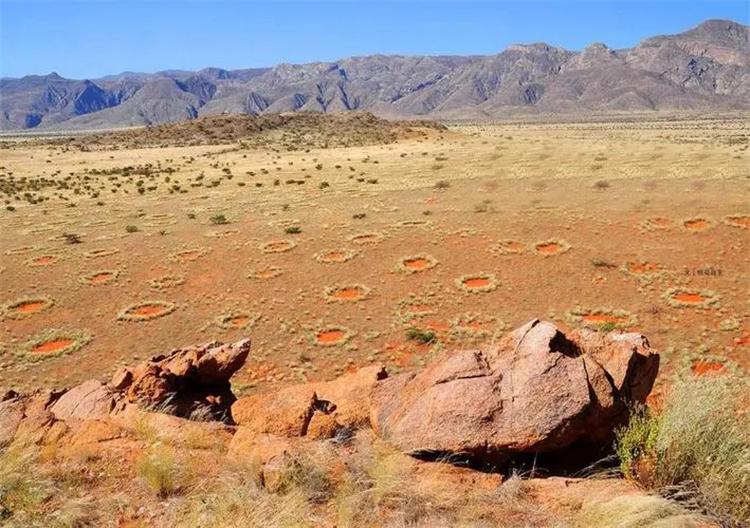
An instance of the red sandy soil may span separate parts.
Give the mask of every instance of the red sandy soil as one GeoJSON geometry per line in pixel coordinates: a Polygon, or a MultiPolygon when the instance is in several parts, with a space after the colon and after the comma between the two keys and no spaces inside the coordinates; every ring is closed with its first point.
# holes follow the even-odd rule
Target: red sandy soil
{"type": "Polygon", "coordinates": [[[685,221],[684,224],[685,227],[690,230],[701,230],[705,229],[710,225],[708,221],[701,219],[694,220],[685,221]]]}
{"type": "Polygon", "coordinates": [[[560,245],[554,243],[545,244],[539,245],[536,249],[538,253],[543,254],[554,254],[560,251],[561,247],[560,245]]]}
{"type": "Polygon", "coordinates": [[[129,314],[141,317],[154,315],[159,314],[165,311],[164,307],[160,305],[145,305],[137,308],[133,310],[129,310],[129,314]]]}
{"type": "Polygon", "coordinates": [[[256,273],[255,276],[258,278],[265,279],[272,278],[278,275],[279,274],[279,270],[273,269],[265,269],[256,273]]]}
{"type": "Polygon", "coordinates": [[[490,279],[483,277],[477,277],[475,278],[471,278],[463,280],[462,283],[468,288],[480,288],[485,287],[490,285],[491,283],[490,279]]]}
{"type": "Polygon", "coordinates": [[[250,319],[248,316],[237,316],[229,319],[225,321],[226,324],[237,327],[242,327],[248,323],[250,319]]]}
{"type": "Polygon", "coordinates": [[[354,287],[349,287],[345,288],[342,288],[333,292],[331,296],[337,299],[348,300],[354,300],[360,298],[362,295],[362,290],[358,288],[354,287]]]}
{"type": "Polygon", "coordinates": [[[113,277],[113,273],[107,272],[101,272],[103,273],[98,273],[94,275],[90,278],[90,283],[95,284],[102,284],[108,282],[113,277]]]}
{"type": "Polygon", "coordinates": [[[352,243],[360,245],[364,245],[373,243],[379,239],[376,235],[362,235],[356,237],[352,239],[352,243]]]}
{"type": "Polygon", "coordinates": [[[659,264],[649,263],[633,263],[628,265],[628,271],[635,274],[639,274],[656,272],[662,269],[659,264]]]}
{"type": "Polygon", "coordinates": [[[410,259],[403,262],[403,265],[407,268],[418,271],[426,268],[430,266],[430,261],[426,259],[420,258],[410,259]]]}
{"type": "Polygon", "coordinates": [[[512,252],[522,252],[525,248],[526,247],[522,244],[517,242],[510,242],[504,245],[505,249],[506,249],[512,252]]]}
{"type": "Polygon", "coordinates": [[[318,342],[326,344],[335,343],[343,339],[345,335],[344,331],[338,330],[325,330],[320,332],[315,336],[318,342]]]}
{"type": "MultiPolygon", "coordinates": [[[[693,342],[706,343],[710,354],[725,358],[746,373],[750,364],[750,312],[746,289],[750,276],[750,240],[746,232],[721,221],[731,215],[747,215],[750,183],[745,177],[750,152],[723,140],[729,135],[746,133],[706,126],[683,137],[701,137],[709,157],[696,158],[694,143],[674,140],[680,128],[628,132],[630,125],[618,123],[616,128],[598,129],[512,125],[495,134],[491,126],[474,136],[459,131],[443,140],[411,140],[383,147],[316,149],[306,152],[241,151],[216,154],[226,146],[78,152],[25,144],[0,152],[5,170],[19,177],[52,174],[43,159],[53,155],[55,169],[63,174],[149,163],[174,168],[169,177],[189,192],[169,194],[159,174],[159,189],[145,195],[104,192],[99,199],[71,195],[75,208],[54,197],[38,205],[20,204],[13,213],[0,208],[0,248],[36,246],[38,253],[18,255],[0,251],[0,305],[43,296],[55,299],[55,308],[28,317],[6,318],[0,324],[0,341],[6,350],[49,328],[84,329],[95,337],[79,354],[50,357],[31,364],[14,354],[0,354],[0,388],[30,389],[68,387],[85,380],[110,377],[120,363],[132,364],[176,347],[213,340],[253,339],[251,358],[235,378],[238,384],[253,384],[252,392],[300,378],[331,379],[351,366],[360,367],[382,361],[388,367],[415,368],[426,354],[439,353],[434,345],[416,346],[406,338],[408,325],[443,325],[469,312],[479,312],[515,328],[535,317],[552,320],[569,331],[571,326],[559,317],[579,306],[615,306],[638,316],[637,327],[658,350],[684,350],[693,342]],[[168,299],[181,307],[171,315],[136,325],[116,324],[118,313],[135,300],[153,299],[152,278],[184,275],[185,285],[171,290],[168,299]],[[123,270],[116,283],[100,291],[77,279],[96,270],[85,256],[93,247],[119,251],[103,269],[123,270]],[[722,269],[720,276],[675,273],[649,289],[619,266],[647,262],[646,270],[722,269]],[[678,309],[661,297],[672,286],[685,289],[673,299],[698,304],[706,299],[683,292],[710,290],[720,294],[722,312],[678,309]],[[454,280],[479,271],[498,277],[498,288],[480,296],[461,295],[454,280]],[[326,285],[370,285],[378,294],[355,302],[323,302],[326,285]],[[282,242],[279,222],[297,220],[302,229],[293,251],[266,254],[261,249],[263,242],[282,242]],[[251,329],[223,329],[205,322],[238,309],[264,314],[251,329]],[[394,273],[394,264],[402,256],[429,254],[441,263],[427,273],[394,273]],[[595,191],[590,183],[602,177],[588,170],[594,152],[607,147],[608,191],[595,191]],[[644,220],[680,228],[686,215],[704,219],[713,227],[697,236],[687,229],[642,230],[644,220]],[[540,258],[533,243],[564,239],[576,249],[559,259],[540,258]],[[210,178],[230,166],[234,178],[216,187],[190,187],[202,171],[210,178]],[[210,216],[224,213],[238,235],[216,239],[210,216]],[[526,251],[500,259],[491,248],[500,240],[517,241],[526,251]],[[333,347],[323,355],[314,340],[331,345],[345,333],[331,324],[352,329],[351,348],[333,347]],[[247,275],[273,266],[283,269],[283,280],[251,280],[247,275]],[[164,235],[147,221],[156,212],[173,215],[164,235]],[[315,255],[344,259],[348,247],[361,252],[358,257],[331,266],[314,259],[315,255]],[[644,187],[643,166],[665,175],[654,190],[644,187]],[[403,221],[418,219],[429,211],[430,229],[403,229],[403,221]],[[84,234],[82,244],[68,245],[55,237],[63,232],[84,234]],[[44,235],[29,233],[29,225],[66,223],[44,235]],[[349,178],[349,165],[377,180],[375,185],[349,178]],[[34,269],[29,257],[57,257],[54,265],[34,269]],[[187,265],[165,257],[183,251],[199,258],[187,265]],[[305,185],[282,185],[287,178],[300,179],[301,169],[312,176],[305,185]],[[694,179],[705,181],[708,172],[719,175],[700,189],[688,191],[694,179]],[[718,331],[723,319],[738,319],[738,330],[718,331]],[[333,335],[308,338],[309,328],[336,330],[333,335]],[[111,222],[98,226],[86,225],[106,213],[111,222]],[[436,193],[433,184],[449,179],[451,187],[436,193]],[[474,212],[485,199],[492,201],[490,212],[474,212]],[[441,170],[432,170],[437,155],[448,158],[441,170]],[[610,269],[592,265],[599,258],[617,265],[610,269]],[[127,225],[137,225],[141,231],[124,236],[127,225]],[[406,313],[434,315],[403,321],[406,313]],[[387,351],[388,343],[414,354],[387,351]],[[320,181],[329,181],[330,188],[318,189],[320,181]],[[704,337],[702,328],[716,328],[704,337]]],[[[681,366],[684,358],[678,351],[662,361],[662,380],[681,366]]],[[[457,337],[445,349],[488,345],[457,337]]],[[[468,277],[465,288],[489,286],[487,277],[468,277]]],[[[132,316],[158,315],[162,306],[140,307],[132,316]]],[[[540,251],[560,251],[554,242],[540,251]]]]}
{"type": "Polygon", "coordinates": [[[734,217],[729,219],[729,222],[738,225],[745,227],[750,227],[750,216],[744,216],[740,217],[734,217]]]}
{"type": "Polygon", "coordinates": [[[698,304],[704,301],[706,299],[699,294],[678,293],[671,296],[674,300],[682,302],[698,304]]]}
{"type": "Polygon", "coordinates": [[[33,354],[48,354],[57,352],[69,346],[74,343],[74,339],[64,338],[59,338],[37,345],[33,349],[33,354]]]}
{"type": "Polygon", "coordinates": [[[673,224],[673,221],[669,219],[663,218],[656,218],[651,220],[651,221],[655,226],[663,228],[668,227],[673,224]]]}
{"type": "Polygon", "coordinates": [[[53,263],[57,260],[56,257],[50,256],[44,256],[33,259],[33,263],[37,265],[42,265],[44,266],[49,265],[53,263]]]}
{"type": "Polygon", "coordinates": [[[200,256],[200,253],[195,251],[190,251],[192,252],[187,252],[181,253],[178,255],[178,259],[183,262],[193,261],[197,260],[200,256]]]}
{"type": "Polygon", "coordinates": [[[13,308],[12,311],[18,313],[34,313],[39,311],[45,307],[47,303],[43,301],[29,301],[21,304],[13,308]]]}

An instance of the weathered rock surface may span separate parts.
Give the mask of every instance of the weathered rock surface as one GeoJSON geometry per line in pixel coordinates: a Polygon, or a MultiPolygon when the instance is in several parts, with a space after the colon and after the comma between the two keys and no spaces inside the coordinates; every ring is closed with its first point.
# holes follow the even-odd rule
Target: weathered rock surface
{"type": "Polygon", "coordinates": [[[128,401],[149,408],[166,408],[170,414],[185,417],[194,416],[230,421],[229,410],[235,399],[231,391],[230,377],[244,365],[250,350],[250,339],[231,344],[215,342],[175,350],[164,356],[157,356],[137,366],[133,369],[123,368],[116,373],[110,383],[110,387],[125,393],[128,401]]]}
{"type": "Polygon", "coordinates": [[[459,352],[429,366],[419,373],[402,375],[380,382],[375,389],[371,420],[376,433],[411,455],[433,458],[458,456],[471,461],[500,463],[515,454],[548,452],[563,449],[578,441],[586,441],[598,446],[611,440],[614,428],[625,421],[629,402],[644,401],[652,386],[658,370],[659,356],[651,350],[646,339],[638,334],[599,334],[581,330],[566,337],[551,323],[534,320],[505,336],[496,348],[485,352],[476,350],[459,352]]]}
{"type": "Polygon", "coordinates": [[[232,405],[232,416],[241,429],[245,428],[259,434],[270,434],[288,437],[296,437],[309,436],[315,438],[330,438],[343,429],[353,430],[369,425],[371,395],[378,382],[388,376],[383,366],[371,366],[328,382],[312,383],[292,386],[275,392],[263,393],[240,398],[232,405]]]}

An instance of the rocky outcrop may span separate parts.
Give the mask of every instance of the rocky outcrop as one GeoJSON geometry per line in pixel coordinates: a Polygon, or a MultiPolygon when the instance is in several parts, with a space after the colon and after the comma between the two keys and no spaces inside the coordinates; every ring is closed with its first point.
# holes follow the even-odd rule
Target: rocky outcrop
{"type": "Polygon", "coordinates": [[[258,434],[269,434],[287,437],[331,438],[343,431],[351,431],[368,426],[371,400],[371,396],[378,382],[388,376],[383,366],[371,366],[328,382],[313,383],[292,386],[275,392],[257,394],[238,399],[232,407],[233,418],[245,436],[251,432],[258,434]]]}
{"type": "Polygon", "coordinates": [[[74,438],[115,438],[122,431],[153,430],[177,443],[202,435],[227,441],[229,457],[257,460],[269,477],[280,462],[310,450],[317,440],[332,439],[334,444],[344,443],[366,428],[404,454],[421,459],[439,459],[487,467],[501,465],[517,455],[561,452],[576,444],[610,446],[614,430],[627,419],[629,404],[646,401],[658,370],[659,358],[642,335],[631,333],[599,333],[583,329],[565,335],[551,323],[534,320],[504,336],[495,348],[448,353],[421,371],[389,377],[383,366],[371,366],[328,382],[303,384],[235,399],[228,380],[244,363],[250,351],[250,340],[224,345],[217,342],[179,349],[151,359],[131,369],[121,368],[107,386],[93,379],[63,393],[48,392],[25,398],[9,392],[0,403],[0,446],[20,435],[38,444],[70,435],[74,438]],[[208,424],[184,419],[212,420],[208,424]]]}
{"type": "Polygon", "coordinates": [[[183,417],[198,417],[231,421],[229,410],[236,397],[231,393],[230,380],[233,374],[243,366],[250,350],[250,340],[245,339],[236,343],[226,345],[216,342],[174,350],[167,355],[155,357],[133,369],[123,368],[116,373],[110,384],[112,388],[125,394],[128,401],[152,409],[164,408],[171,414],[183,417]]]}
{"type": "Polygon", "coordinates": [[[582,330],[566,336],[551,323],[534,320],[505,336],[496,348],[486,351],[473,350],[460,352],[435,363],[418,373],[398,376],[380,383],[375,391],[371,420],[377,434],[414,456],[432,458],[450,457],[477,463],[501,463],[516,454],[549,452],[563,449],[581,440],[598,446],[611,441],[614,429],[627,418],[628,404],[645,401],[658,371],[659,356],[651,350],[646,339],[638,334],[598,334],[582,330]]]}

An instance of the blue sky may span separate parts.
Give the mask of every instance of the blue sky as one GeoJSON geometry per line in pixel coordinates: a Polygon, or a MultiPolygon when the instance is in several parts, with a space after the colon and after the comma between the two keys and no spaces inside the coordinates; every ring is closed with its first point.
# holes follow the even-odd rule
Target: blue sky
{"type": "Polygon", "coordinates": [[[599,40],[612,47],[630,47],[649,35],[680,32],[710,18],[728,18],[748,24],[748,0],[726,1],[575,1],[393,2],[339,2],[145,1],[111,1],[53,2],[0,0],[0,75],[17,77],[27,74],[45,74],[53,71],[70,78],[90,78],[127,71],[152,72],[167,69],[198,69],[212,65],[228,69],[329,60],[364,54],[495,54],[512,43],[543,41],[575,50],[599,40]]]}

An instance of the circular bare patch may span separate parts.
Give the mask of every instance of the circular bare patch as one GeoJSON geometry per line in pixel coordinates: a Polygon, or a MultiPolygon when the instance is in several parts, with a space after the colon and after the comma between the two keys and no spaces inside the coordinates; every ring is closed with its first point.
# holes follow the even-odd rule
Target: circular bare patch
{"type": "Polygon", "coordinates": [[[729,226],[737,228],[750,229],[750,215],[738,214],[733,215],[729,215],[724,218],[724,223],[729,226]]]}
{"type": "Polygon", "coordinates": [[[327,302],[356,302],[364,299],[370,294],[370,289],[364,285],[358,284],[352,284],[348,285],[338,285],[326,288],[324,293],[324,297],[327,302]]]}
{"type": "Polygon", "coordinates": [[[662,296],[667,302],[671,306],[678,308],[694,308],[705,309],[718,306],[720,299],[719,294],[710,290],[697,289],[678,287],[674,287],[666,291],[662,296]]]}
{"type": "Polygon", "coordinates": [[[534,244],[534,250],[536,254],[546,257],[556,256],[564,253],[570,250],[571,246],[565,241],[557,239],[549,239],[549,240],[538,242],[534,244]]]}
{"type": "Polygon", "coordinates": [[[91,341],[91,335],[84,331],[57,329],[49,329],[38,334],[28,341],[20,350],[20,355],[25,359],[32,361],[36,361],[77,351],[91,341]]]}
{"type": "Polygon", "coordinates": [[[181,285],[185,283],[185,277],[180,275],[165,275],[160,277],[149,280],[149,283],[151,287],[158,290],[162,290],[174,287],[181,285]]]}
{"type": "Polygon", "coordinates": [[[216,322],[218,326],[225,330],[239,329],[252,327],[260,318],[260,314],[242,310],[236,310],[231,312],[223,314],[216,318],[216,322]]]}
{"type": "Polygon", "coordinates": [[[688,231],[693,232],[699,232],[708,229],[711,225],[710,221],[706,219],[701,217],[687,219],[682,222],[683,228],[688,231]]]}
{"type": "Polygon", "coordinates": [[[522,253],[526,251],[526,245],[522,243],[515,240],[502,240],[490,247],[490,251],[500,254],[517,254],[522,253]]]}
{"type": "Polygon", "coordinates": [[[427,254],[421,254],[417,255],[404,257],[399,260],[398,267],[399,270],[410,274],[428,270],[437,266],[438,260],[427,254]]]}
{"type": "Polygon", "coordinates": [[[260,250],[264,253],[282,253],[287,252],[293,249],[296,245],[295,241],[289,240],[280,240],[276,241],[272,241],[265,243],[260,246],[260,250]]]}
{"type": "Polygon", "coordinates": [[[331,326],[316,330],[313,335],[313,344],[326,347],[344,345],[353,335],[353,333],[344,327],[332,326],[331,326]]]}
{"type": "Polygon", "coordinates": [[[370,232],[366,233],[362,233],[353,235],[349,239],[350,242],[357,245],[368,245],[377,243],[383,240],[384,236],[380,233],[376,232],[370,232]]]}
{"type": "Polygon", "coordinates": [[[2,308],[2,315],[7,318],[12,319],[20,319],[34,315],[49,309],[54,305],[54,301],[48,297],[27,297],[5,304],[2,308]]]}
{"type": "Polygon", "coordinates": [[[150,320],[166,316],[172,313],[177,309],[177,305],[173,303],[164,301],[145,301],[128,306],[118,314],[118,320],[137,322],[150,320]]]}
{"type": "Polygon", "coordinates": [[[642,231],[646,231],[665,230],[670,228],[674,226],[674,222],[669,219],[661,217],[655,217],[657,218],[647,219],[639,223],[639,227],[642,231]]]}
{"type": "Polygon", "coordinates": [[[56,263],[60,260],[60,256],[49,254],[40,256],[34,257],[26,261],[27,265],[31,267],[43,267],[50,266],[56,263]]]}
{"type": "Polygon", "coordinates": [[[465,275],[455,280],[455,282],[458,288],[468,293],[484,293],[492,291],[496,289],[498,285],[498,282],[494,274],[488,273],[481,273],[477,274],[473,274],[465,275]]]}
{"type": "Polygon", "coordinates": [[[316,254],[314,257],[316,261],[326,264],[342,263],[349,261],[357,255],[357,251],[346,249],[334,249],[332,250],[324,251],[316,254]]]}
{"type": "Polygon", "coordinates": [[[283,270],[278,267],[273,266],[254,271],[249,274],[248,277],[249,278],[261,280],[266,280],[278,277],[283,273],[283,270]]]}
{"type": "Polygon", "coordinates": [[[102,285],[114,282],[120,274],[120,270],[96,270],[80,277],[80,282],[91,285],[102,285]]]}
{"type": "Polygon", "coordinates": [[[192,262],[197,260],[208,253],[210,251],[206,248],[193,248],[189,249],[186,249],[175,253],[169,256],[169,260],[173,262],[182,263],[192,262]]]}

